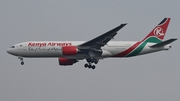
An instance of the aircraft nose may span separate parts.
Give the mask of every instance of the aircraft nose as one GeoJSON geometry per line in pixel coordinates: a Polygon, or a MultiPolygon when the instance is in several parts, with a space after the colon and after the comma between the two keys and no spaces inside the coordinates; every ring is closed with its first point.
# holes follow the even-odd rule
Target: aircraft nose
{"type": "Polygon", "coordinates": [[[7,53],[12,54],[10,55],[15,55],[15,53],[13,49],[9,48],[7,51],[7,53]]]}
{"type": "Polygon", "coordinates": [[[8,48],[7,53],[11,54],[12,52],[10,48],[9,50],[8,48]]]}

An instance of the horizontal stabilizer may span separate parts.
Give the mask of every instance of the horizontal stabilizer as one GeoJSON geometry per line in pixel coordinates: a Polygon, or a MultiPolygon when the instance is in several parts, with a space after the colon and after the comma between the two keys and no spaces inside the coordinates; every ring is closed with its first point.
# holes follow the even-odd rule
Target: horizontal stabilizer
{"type": "Polygon", "coordinates": [[[176,40],[178,39],[176,38],[172,38],[174,39],[171,39],[164,41],[160,43],[158,43],[154,45],[150,46],[151,48],[162,47],[171,43],[175,41],[176,40]]]}

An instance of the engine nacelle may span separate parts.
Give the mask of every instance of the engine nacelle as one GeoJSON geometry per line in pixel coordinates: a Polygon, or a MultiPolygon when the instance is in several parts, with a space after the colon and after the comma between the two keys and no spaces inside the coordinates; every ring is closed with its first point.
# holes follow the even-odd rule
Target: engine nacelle
{"type": "Polygon", "coordinates": [[[63,58],[59,58],[58,61],[59,61],[59,65],[64,65],[64,66],[68,65],[72,65],[77,62],[75,59],[71,59],[63,58]]]}
{"type": "Polygon", "coordinates": [[[76,55],[78,52],[78,48],[75,46],[66,46],[62,47],[62,54],[65,55],[76,55]]]}

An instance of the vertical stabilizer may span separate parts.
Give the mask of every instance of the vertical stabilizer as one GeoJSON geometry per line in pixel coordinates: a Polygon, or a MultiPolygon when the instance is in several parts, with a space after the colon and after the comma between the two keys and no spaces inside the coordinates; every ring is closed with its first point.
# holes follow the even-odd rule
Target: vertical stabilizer
{"type": "Polygon", "coordinates": [[[150,33],[141,41],[144,42],[142,41],[148,42],[159,43],[163,41],[161,40],[163,40],[166,33],[166,31],[167,29],[171,18],[164,18],[150,33]]]}

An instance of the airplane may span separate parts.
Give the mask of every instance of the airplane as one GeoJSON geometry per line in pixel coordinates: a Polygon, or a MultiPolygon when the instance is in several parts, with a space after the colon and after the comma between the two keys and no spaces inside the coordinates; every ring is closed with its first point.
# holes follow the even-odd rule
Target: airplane
{"type": "Polygon", "coordinates": [[[88,68],[95,69],[95,65],[92,65],[98,63],[100,59],[109,58],[114,58],[131,57],[146,54],[164,50],[169,50],[171,47],[170,43],[174,42],[178,38],[173,38],[163,41],[168,26],[171,19],[172,18],[164,18],[143,40],[139,41],[109,41],[115,37],[113,36],[117,35],[117,32],[124,27],[127,23],[122,24],[111,30],[95,38],[88,41],[31,41],[19,43],[14,45],[10,47],[7,51],[9,54],[19,57],[17,58],[21,60],[21,65],[25,65],[24,64],[23,58],[58,58],[59,65],[66,66],[72,65],[75,63],[85,59],[88,62],[83,67],[88,68]]]}

